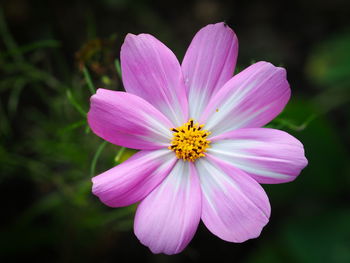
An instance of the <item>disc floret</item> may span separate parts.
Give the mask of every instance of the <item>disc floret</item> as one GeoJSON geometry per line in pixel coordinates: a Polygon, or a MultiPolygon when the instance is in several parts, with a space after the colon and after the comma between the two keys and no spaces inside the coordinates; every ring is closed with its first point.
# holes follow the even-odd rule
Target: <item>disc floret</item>
{"type": "Polygon", "coordinates": [[[210,134],[210,132],[202,129],[205,125],[199,125],[199,123],[194,123],[194,119],[190,119],[188,122],[183,124],[183,125],[176,128],[170,128],[174,133],[171,142],[171,146],[168,147],[169,149],[174,151],[178,159],[183,159],[184,161],[188,161],[192,162],[201,157],[204,157],[206,150],[209,146],[210,142],[207,138],[210,134]]]}

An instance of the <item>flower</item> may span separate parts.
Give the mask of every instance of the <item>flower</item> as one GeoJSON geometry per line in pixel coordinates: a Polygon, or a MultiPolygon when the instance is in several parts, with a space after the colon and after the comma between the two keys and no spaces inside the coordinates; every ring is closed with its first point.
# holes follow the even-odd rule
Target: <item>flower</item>
{"type": "Polygon", "coordinates": [[[212,233],[224,240],[232,242],[242,242],[259,236],[263,227],[269,222],[270,206],[267,195],[259,183],[275,184],[293,181],[307,164],[302,144],[295,138],[283,131],[261,127],[269,122],[281,112],[290,98],[290,90],[284,69],[265,62],[257,62],[233,77],[238,50],[238,42],[235,34],[224,22],[203,27],[194,37],[180,66],[174,54],[161,42],[149,34],[127,35],[121,49],[122,77],[126,92],[122,92],[100,89],[92,96],[88,122],[94,133],[113,144],[141,150],[125,162],[93,178],[93,192],[105,204],[112,207],[126,206],[139,202],[134,221],[134,230],[138,239],[154,253],[176,254],[182,251],[192,239],[201,220],[212,233]]]}

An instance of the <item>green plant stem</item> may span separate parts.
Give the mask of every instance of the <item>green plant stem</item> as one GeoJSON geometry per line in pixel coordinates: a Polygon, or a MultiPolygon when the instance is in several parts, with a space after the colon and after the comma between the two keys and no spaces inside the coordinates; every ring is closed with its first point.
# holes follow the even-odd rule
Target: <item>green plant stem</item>
{"type": "Polygon", "coordinates": [[[121,80],[122,80],[122,74],[121,70],[120,61],[117,59],[115,59],[115,67],[118,75],[121,80]]]}
{"type": "Polygon", "coordinates": [[[298,125],[297,125],[293,123],[288,120],[279,118],[276,118],[274,121],[283,126],[280,127],[286,127],[292,130],[297,131],[301,131],[305,129],[311,121],[313,121],[317,116],[314,114],[312,114],[302,123],[298,125]]]}
{"type": "Polygon", "coordinates": [[[84,65],[83,70],[83,74],[88,87],[91,93],[91,94],[95,94],[96,90],[93,83],[89,72],[87,68],[84,65]]]}
{"type": "Polygon", "coordinates": [[[81,120],[77,122],[75,122],[65,127],[60,130],[59,131],[60,134],[64,134],[65,133],[76,129],[85,125],[86,125],[86,119],[82,120],[81,120]]]}
{"type": "Polygon", "coordinates": [[[91,163],[90,170],[90,176],[93,177],[95,175],[96,165],[99,158],[99,157],[107,144],[107,141],[103,141],[99,146],[96,152],[95,153],[91,163]]]}
{"type": "Polygon", "coordinates": [[[120,162],[119,161],[121,158],[126,149],[125,147],[120,147],[120,148],[115,158],[115,160],[119,165],[120,162]]]}
{"type": "Polygon", "coordinates": [[[72,93],[68,88],[66,91],[66,95],[68,99],[68,100],[77,111],[86,118],[86,113],[78,103],[75,99],[72,93]]]}

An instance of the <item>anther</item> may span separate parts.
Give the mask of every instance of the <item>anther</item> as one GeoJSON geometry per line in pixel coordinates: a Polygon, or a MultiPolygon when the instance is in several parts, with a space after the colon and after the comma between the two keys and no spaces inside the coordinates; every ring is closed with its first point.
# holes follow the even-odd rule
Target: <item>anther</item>
{"type": "Polygon", "coordinates": [[[190,119],[188,122],[176,128],[170,129],[174,132],[174,136],[171,142],[171,146],[168,147],[169,149],[174,151],[178,159],[182,159],[185,161],[190,161],[192,162],[201,157],[205,156],[204,152],[206,152],[206,150],[209,146],[209,142],[206,137],[211,133],[205,130],[201,130],[204,125],[199,125],[198,123],[194,123],[194,119],[190,119]]]}

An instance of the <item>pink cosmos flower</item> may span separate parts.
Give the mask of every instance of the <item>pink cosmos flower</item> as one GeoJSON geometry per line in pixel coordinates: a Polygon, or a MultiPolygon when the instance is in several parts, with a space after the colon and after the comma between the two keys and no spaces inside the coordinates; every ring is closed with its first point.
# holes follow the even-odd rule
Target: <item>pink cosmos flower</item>
{"type": "Polygon", "coordinates": [[[95,134],[114,144],[141,150],[123,163],[93,178],[93,192],[105,204],[112,207],[123,207],[140,201],[135,217],[134,230],[139,240],[155,253],[175,254],[181,252],[191,240],[201,220],[212,233],[224,240],[232,242],[241,242],[258,237],[270,218],[270,206],[268,197],[259,183],[275,184],[293,181],[307,164],[302,144],[295,138],[283,131],[261,127],[268,123],[282,111],[290,97],[290,90],[284,69],[265,62],[258,62],[232,77],[237,59],[238,43],[235,33],[224,22],[204,27],[196,34],[187,51],[181,65],[171,50],[150,34],[128,34],[121,49],[122,76],[126,92],[122,92],[100,89],[92,96],[88,122],[95,134]]]}

